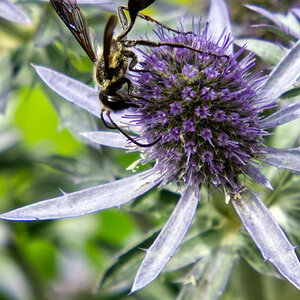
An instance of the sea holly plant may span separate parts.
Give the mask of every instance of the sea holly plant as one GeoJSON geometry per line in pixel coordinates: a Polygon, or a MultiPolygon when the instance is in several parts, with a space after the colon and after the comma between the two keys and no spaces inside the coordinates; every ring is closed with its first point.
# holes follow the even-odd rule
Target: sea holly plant
{"type": "MultiPolygon", "coordinates": [[[[262,186],[270,196],[277,193],[270,181],[260,170],[265,164],[300,173],[300,147],[287,148],[266,147],[272,129],[300,118],[300,101],[277,110],[281,96],[295,86],[300,75],[300,41],[296,42],[285,54],[267,77],[250,73],[255,64],[252,52],[247,54],[245,45],[235,53],[232,46],[233,38],[226,3],[220,0],[212,0],[207,23],[193,24],[192,31],[185,32],[183,19],[178,27],[180,32],[171,32],[158,24],[155,32],[157,41],[170,44],[162,47],[135,47],[140,54],[140,72],[130,72],[135,87],[133,100],[137,108],[126,110],[120,114],[111,113],[112,119],[132,132],[141,143],[150,143],[158,138],[158,142],[148,147],[138,147],[118,132],[106,131],[85,132],[81,135],[92,143],[141,153],[140,160],[134,165],[143,164],[154,165],[147,170],[116,181],[70,193],[65,193],[59,197],[35,203],[0,215],[2,220],[31,221],[76,217],[114,207],[119,208],[154,188],[167,189],[175,184],[181,195],[173,211],[145,255],[134,279],[131,294],[151,283],[164,270],[173,270],[192,265],[179,296],[190,295],[201,295],[207,299],[217,299],[224,290],[240,248],[251,252],[250,236],[260,251],[264,260],[272,263],[283,277],[300,290],[300,264],[292,244],[258,194],[262,186]],[[210,236],[211,230],[222,227],[222,222],[207,221],[213,212],[204,209],[208,193],[218,205],[223,207],[220,211],[228,210],[227,217],[229,221],[224,228],[223,235],[210,236]],[[249,235],[239,232],[242,226],[249,235]],[[237,223],[237,215],[241,222],[237,223]]],[[[50,88],[68,101],[99,118],[102,107],[98,97],[99,91],[47,67],[34,65],[35,71],[50,88]]],[[[275,275],[267,263],[254,264],[260,272],[275,275]]],[[[215,220],[221,217],[216,211],[215,220]]]]}

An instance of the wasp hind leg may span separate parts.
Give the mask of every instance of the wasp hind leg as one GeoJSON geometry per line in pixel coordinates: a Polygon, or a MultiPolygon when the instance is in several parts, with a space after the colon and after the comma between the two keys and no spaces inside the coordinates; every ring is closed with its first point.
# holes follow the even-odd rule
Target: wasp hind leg
{"type": "MultiPolygon", "coordinates": [[[[128,134],[120,127],[113,121],[110,115],[110,111],[106,111],[106,114],[109,119],[111,123],[114,127],[110,129],[116,129],[122,134],[130,141],[136,145],[140,147],[150,147],[158,143],[161,139],[161,138],[156,139],[154,142],[148,144],[144,144],[137,141],[128,134]]],[[[101,113],[101,118],[103,117],[103,113],[101,113]]],[[[103,121],[104,117],[102,120],[103,121]]]]}
{"type": "Polygon", "coordinates": [[[112,126],[109,124],[107,122],[104,118],[104,112],[108,113],[107,112],[106,110],[102,110],[100,114],[101,119],[106,128],[111,129],[117,129],[113,126],[112,126]]]}

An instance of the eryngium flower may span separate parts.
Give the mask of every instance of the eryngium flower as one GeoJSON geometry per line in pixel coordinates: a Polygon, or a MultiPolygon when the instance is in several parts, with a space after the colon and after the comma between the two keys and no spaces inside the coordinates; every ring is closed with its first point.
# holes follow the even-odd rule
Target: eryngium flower
{"type": "MultiPolygon", "coordinates": [[[[209,14],[211,22],[209,26],[202,33],[198,27],[190,34],[181,33],[177,34],[169,33],[159,26],[155,33],[161,41],[174,41],[191,46],[199,51],[190,50],[180,47],[157,47],[142,50],[144,60],[139,67],[147,72],[134,73],[136,88],[138,109],[124,112],[126,118],[119,119],[123,124],[127,122],[128,128],[139,135],[141,140],[151,142],[159,137],[161,140],[154,146],[147,148],[138,148],[117,132],[86,132],[82,135],[95,143],[111,146],[143,152],[140,159],[144,162],[153,160],[157,163],[153,168],[127,178],[64,195],[53,199],[43,201],[0,215],[1,219],[14,220],[38,220],[74,217],[125,204],[146,192],[158,184],[165,185],[171,181],[181,184],[181,196],[173,212],[152,245],[148,250],[134,281],[132,292],[144,287],[156,278],[177,250],[184,238],[193,220],[200,197],[199,188],[203,183],[224,189],[226,202],[232,204],[246,229],[262,253],[264,259],[273,263],[282,275],[300,289],[300,266],[295,250],[267,208],[257,195],[240,182],[240,177],[248,176],[263,186],[272,189],[270,182],[255,166],[259,160],[274,166],[300,172],[300,148],[280,149],[264,147],[262,139],[266,129],[278,126],[300,117],[300,103],[292,104],[263,119],[263,111],[271,106],[275,106],[277,98],[294,85],[300,74],[300,42],[294,45],[265,81],[256,76],[251,76],[249,68],[253,65],[251,54],[240,60],[239,56],[245,49],[233,54],[229,32],[230,25],[226,6],[222,0],[214,0],[209,14]]],[[[98,97],[98,91],[53,70],[39,66],[35,66],[38,75],[56,92],[72,103],[99,117],[101,107],[98,97]]],[[[202,283],[206,286],[205,292],[213,294],[215,299],[220,295],[227,282],[219,282],[216,269],[210,281],[216,280],[215,284],[202,283]]],[[[197,269],[191,276],[201,283],[197,269]]],[[[222,238],[219,246],[226,244],[222,238]]],[[[118,116],[111,114],[116,121],[118,116]]]]}
{"type": "Polygon", "coordinates": [[[208,35],[208,26],[201,32],[200,23],[198,28],[188,35],[182,27],[182,33],[174,35],[169,33],[163,28],[158,28],[156,33],[160,42],[183,44],[204,52],[201,53],[184,48],[160,47],[147,48],[142,52],[144,57],[142,65],[144,71],[150,71],[136,77],[137,96],[139,97],[137,103],[139,107],[135,116],[136,122],[141,128],[140,136],[149,141],[160,138],[160,142],[146,150],[146,160],[157,160],[158,167],[164,174],[165,182],[175,181],[195,185],[206,183],[218,186],[228,187],[230,191],[241,192],[238,176],[247,172],[244,167],[260,153],[263,132],[260,126],[258,108],[255,108],[255,98],[256,92],[262,80],[256,76],[248,76],[249,70],[254,64],[251,53],[241,60],[237,60],[244,51],[242,47],[236,54],[227,56],[231,38],[221,35],[219,43],[213,42],[208,35]]]}

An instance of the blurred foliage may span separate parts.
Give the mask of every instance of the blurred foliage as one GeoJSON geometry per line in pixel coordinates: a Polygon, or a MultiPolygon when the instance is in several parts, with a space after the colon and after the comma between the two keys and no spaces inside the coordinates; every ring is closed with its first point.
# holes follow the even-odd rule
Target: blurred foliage
{"type": "MultiPolygon", "coordinates": [[[[274,270],[269,263],[261,264],[262,257],[247,234],[241,233],[231,236],[232,232],[238,232],[241,225],[235,214],[225,205],[221,195],[205,200],[205,189],[198,215],[182,246],[163,274],[149,286],[135,294],[127,297],[135,273],[144,254],[140,249],[148,247],[167,218],[178,198],[171,190],[151,191],[119,211],[115,209],[74,219],[26,223],[0,222],[0,299],[102,299],[174,299],[180,288],[179,283],[185,283],[185,288],[191,285],[191,276],[206,276],[206,271],[214,267],[209,261],[225,260],[236,261],[232,276],[222,299],[260,300],[299,299],[299,293],[290,283],[262,274],[275,275],[274,270]],[[226,249],[226,245],[229,240],[236,245],[236,249],[226,249]],[[237,248],[242,250],[237,261],[237,248]],[[226,259],[219,254],[226,254],[226,259]]],[[[43,199],[57,196],[61,193],[59,189],[68,192],[95,185],[131,174],[124,169],[137,159],[137,154],[126,154],[122,151],[96,147],[84,144],[77,132],[91,130],[102,126],[98,121],[64,101],[42,84],[31,67],[31,63],[46,65],[92,85],[92,64],[57,17],[48,3],[37,1],[17,1],[31,18],[33,25],[19,25],[0,18],[0,210],[5,211],[43,199]]],[[[299,243],[299,176],[284,171],[279,177],[276,168],[269,168],[266,175],[271,179],[276,192],[262,190],[264,198],[294,244],[299,243]]],[[[256,30],[249,25],[258,23],[262,17],[243,7],[243,3],[253,3],[274,11],[286,12],[290,6],[298,4],[298,1],[244,1],[228,0],[235,31],[242,37],[260,37],[274,41],[281,40],[273,34],[262,29],[256,30]]],[[[189,0],[164,0],[147,9],[149,13],[161,19],[170,11],[183,7],[194,15],[206,13],[209,1],[189,0]]],[[[282,147],[299,145],[299,133],[292,128],[299,128],[299,122],[295,121],[276,129],[276,135],[268,138],[268,144],[282,147]]],[[[92,7],[83,7],[90,25],[99,35],[97,40],[101,41],[108,12],[92,7]]],[[[278,47],[271,57],[265,52],[259,54],[266,68],[270,68],[282,54],[283,49],[278,47]]],[[[175,15],[167,15],[166,22],[174,21],[175,15]]],[[[193,299],[193,294],[187,294],[189,298],[179,297],[179,299],[193,299]]],[[[293,101],[291,93],[284,101],[293,101]]],[[[138,28],[136,34],[143,33],[143,28],[138,28]]],[[[224,272],[231,272],[229,266],[224,272]]],[[[190,289],[190,293],[198,292],[190,289]]]]}

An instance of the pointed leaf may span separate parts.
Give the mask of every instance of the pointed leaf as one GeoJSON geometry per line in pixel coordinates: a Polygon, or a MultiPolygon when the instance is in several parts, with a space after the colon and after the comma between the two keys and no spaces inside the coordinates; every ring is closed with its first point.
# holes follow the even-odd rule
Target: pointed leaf
{"type": "Polygon", "coordinates": [[[90,141],[99,145],[102,145],[117,148],[125,149],[129,149],[130,146],[135,146],[130,142],[129,142],[125,136],[117,132],[101,131],[97,131],[99,132],[87,132],[81,133],[81,137],[82,136],[90,141]]]}
{"type": "Polygon", "coordinates": [[[270,182],[258,169],[253,166],[249,164],[247,164],[242,168],[243,172],[247,175],[252,179],[261,185],[272,190],[273,190],[273,188],[270,182]]]}
{"type": "MultiPolygon", "coordinates": [[[[102,105],[99,99],[99,91],[91,87],[69,77],[50,68],[45,67],[37,65],[33,65],[33,67],[39,76],[45,83],[51,89],[56,93],[71,103],[87,111],[97,117],[99,118],[102,107],[102,105]]],[[[131,122],[131,120],[127,118],[122,118],[126,111],[125,109],[124,114],[119,112],[112,112],[111,115],[115,122],[122,123],[126,124],[131,122]]],[[[134,111],[131,109],[128,109],[129,114],[133,115],[134,111]]]]}
{"type": "Polygon", "coordinates": [[[254,28],[259,28],[264,30],[275,34],[276,35],[277,35],[283,39],[285,39],[292,42],[297,42],[298,39],[288,32],[285,32],[279,29],[278,27],[269,25],[267,24],[258,24],[250,26],[254,28]]]}
{"type": "Polygon", "coordinates": [[[260,127],[264,129],[271,128],[273,128],[284,124],[294,120],[298,118],[300,118],[300,103],[296,103],[296,104],[291,105],[280,110],[274,113],[266,118],[261,120],[260,123],[260,127]]]}
{"type": "Polygon", "coordinates": [[[101,282],[100,288],[101,292],[105,291],[107,293],[114,293],[112,294],[128,292],[139,266],[142,262],[143,256],[141,250],[139,254],[136,253],[135,256],[130,257],[125,261],[119,262],[118,260],[113,266],[114,270],[108,270],[113,274],[105,274],[106,277],[103,279],[106,281],[101,282]]]}
{"type": "Polygon", "coordinates": [[[248,8],[260,14],[268,19],[274,23],[281,31],[290,35],[297,38],[298,41],[299,37],[299,34],[297,34],[297,27],[299,28],[298,22],[296,17],[293,14],[289,13],[286,15],[281,14],[277,12],[273,13],[261,7],[253,5],[244,5],[248,8]]]}
{"type": "Polygon", "coordinates": [[[276,99],[278,98],[291,87],[295,84],[300,75],[300,39],[287,53],[286,55],[270,74],[269,77],[262,87],[256,97],[257,102],[254,107],[260,108],[275,103],[276,99]]]}
{"type": "Polygon", "coordinates": [[[99,281],[99,290],[106,292],[119,293],[129,290],[131,286],[139,266],[142,262],[144,254],[140,249],[144,249],[150,246],[153,242],[158,234],[158,230],[152,230],[144,235],[141,240],[137,241],[134,245],[132,245],[127,249],[122,250],[114,259],[112,263],[105,271],[101,277],[99,281]]]}
{"type": "Polygon", "coordinates": [[[119,207],[145,193],[159,183],[161,174],[154,169],[150,169],[150,170],[119,180],[68,194],[64,194],[63,196],[39,202],[23,207],[14,210],[0,215],[0,219],[20,221],[28,220],[29,221],[51,219],[66,218],[75,217],[95,212],[101,210],[114,207],[119,207]]]}
{"type": "MultiPolygon", "coordinates": [[[[209,255],[212,251],[218,244],[222,238],[224,233],[220,230],[208,230],[208,231],[187,240],[186,241],[187,237],[181,245],[176,254],[168,264],[163,271],[167,272],[174,271],[180,269],[197,262],[203,257],[209,255]]],[[[189,233],[190,232],[192,228],[190,228],[189,233]]]]}
{"type": "Polygon", "coordinates": [[[15,4],[10,1],[6,0],[1,0],[0,3],[0,17],[1,17],[9,21],[15,22],[21,24],[32,24],[31,20],[30,19],[24,10],[15,4]]]}
{"type": "Polygon", "coordinates": [[[269,260],[278,270],[281,274],[295,286],[300,290],[300,263],[296,255],[295,250],[278,224],[268,209],[260,199],[251,190],[247,190],[241,193],[241,198],[237,197],[231,199],[231,203],[239,216],[245,228],[250,235],[257,246],[260,250],[265,260],[269,260]]]}
{"type": "Polygon", "coordinates": [[[237,259],[237,253],[228,247],[222,247],[217,249],[210,255],[202,259],[196,264],[188,275],[188,277],[192,282],[185,283],[178,296],[177,300],[189,299],[206,300],[216,300],[220,298],[224,291],[231,274],[234,264],[237,259]]]}
{"type": "Polygon", "coordinates": [[[277,278],[282,278],[281,276],[276,269],[271,263],[262,263],[262,257],[260,252],[251,238],[246,232],[242,232],[239,237],[241,238],[242,242],[242,247],[239,248],[239,253],[255,271],[258,272],[263,275],[267,276],[271,276],[277,278]]]}
{"type": "Polygon", "coordinates": [[[250,39],[239,39],[234,41],[234,43],[238,45],[239,47],[243,47],[246,43],[247,45],[247,50],[252,51],[268,64],[275,65],[282,59],[285,54],[285,50],[281,47],[271,42],[262,40],[260,39],[252,39],[248,38],[250,39]]]}
{"type": "Polygon", "coordinates": [[[261,154],[256,158],[259,159],[259,160],[274,166],[278,168],[282,168],[300,172],[300,147],[296,148],[284,149],[269,148],[265,148],[262,150],[266,153],[265,154],[261,154]]]}
{"type": "MultiPolygon", "coordinates": [[[[225,1],[221,0],[212,0],[210,6],[208,14],[208,20],[210,23],[208,29],[208,36],[212,37],[213,41],[217,42],[224,31],[226,28],[225,35],[227,36],[232,33],[231,26],[230,18],[228,8],[225,1]]],[[[232,54],[233,52],[233,46],[232,44],[229,48],[229,53],[232,54]]]]}
{"type": "Polygon", "coordinates": [[[268,19],[278,26],[281,30],[285,32],[289,32],[289,28],[284,25],[281,21],[279,17],[278,19],[278,14],[273,13],[268,10],[258,6],[247,4],[249,5],[245,5],[247,8],[252,10],[260,14],[268,19]]]}
{"type": "Polygon", "coordinates": [[[88,86],[61,73],[49,68],[37,65],[33,65],[33,67],[42,80],[47,84],[50,89],[51,89],[59,95],[67,100],[71,103],[76,105],[94,115],[99,117],[101,109],[101,106],[98,95],[100,93],[95,89],[88,86]]]}
{"type": "Polygon", "coordinates": [[[198,203],[198,190],[194,187],[188,186],[179,200],[172,214],[163,228],[161,232],[147,252],[142,264],[139,269],[134,282],[131,292],[132,293],[142,288],[147,285],[156,278],[174,254],[184,238],[192,222],[198,203]]]}

